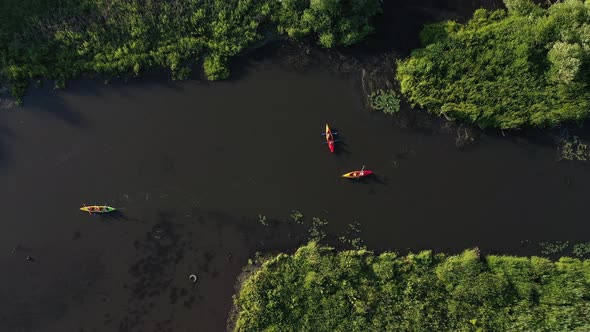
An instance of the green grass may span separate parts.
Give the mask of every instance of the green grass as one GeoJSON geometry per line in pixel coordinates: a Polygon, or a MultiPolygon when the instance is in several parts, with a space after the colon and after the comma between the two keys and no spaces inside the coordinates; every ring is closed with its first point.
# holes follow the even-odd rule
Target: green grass
{"type": "Polygon", "coordinates": [[[398,63],[397,77],[400,82],[402,92],[414,104],[424,108],[431,112],[483,127],[495,127],[505,129],[516,129],[528,126],[554,126],[564,122],[579,122],[588,117],[590,110],[590,91],[588,87],[590,76],[590,1],[570,0],[553,4],[547,9],[540,8],[528,0],[504,0],[509,10],[488,11],[481,9],[476,11],[469,23],[461,24],[452,21],[429,25],[421,33],[423,48],[414,51],[410,57],[398,63]]]}
{"type": "Polygon", "coordinates": [[[320,1],[302,0],[81,0],[4,0],[0,6],[0,80],[11,83],[15,96],[21,96],[31,80],[54,79],[57,87],[63,87],[68,79],[84,74],[98,74],[114,77],[121,75],[138,75],[148,68],[164,67],[170,69],[172,79],[184,79],[191,73],[192,66],[202,59],[205,76],[212,81],[230,76],[229,65],[231,58],[268,36],[280,34],[293,38],[308,38],[326,47],[349,45],[360,40],[373,31],[369,19],[380,11],[379,0],[324,0],[320,1]]]}
{"type": "Polygon", "coordinates": [[[244,282],[235,302],[237,313],[235,331],[429,331],[590,331],[590,261],[564,257],[557,261],[537,257],[483,256],[475,249],[466,250],[460,255],[433,254],[430,250],[404,256],[389,252],[378,255],[366,250],[337,251],[312,242],[299,248],[293,255],[281,254],[268,260],[244,282]]]}

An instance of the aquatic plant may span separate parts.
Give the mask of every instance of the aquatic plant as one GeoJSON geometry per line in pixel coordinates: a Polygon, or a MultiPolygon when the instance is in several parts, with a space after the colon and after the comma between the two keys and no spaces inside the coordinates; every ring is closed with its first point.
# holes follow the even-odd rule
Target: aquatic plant
{"type": "Polygon", "coordinates": [[[346,233],[338,238],[342,243],[348,244],[354,248],[358,250],[362,249],[366,249],[364,242],[360,236],[361,231],[360,227],[360,223],[354,222],[348,225],[348,229],[346,233]]]}
{"type": "Polygon", "coordinates": [[[370,94],[369,98],[371,101],[371,107],[376,110],[380,110],[387,114],[392,114],[397,113],[400,109],[400,100],[394,90],[385,90],[380,89],[370,94]]]}
{"type": "Polygon", "coordinates": [[[259,223],[263,225],[263,226],[267,226],[270,224],[268,224],[266,216],[264,215],[259,214],[258,216],[259,220],[259,223]]]}
{"type": "Polygon", "coordinates": [[[590,81],[590,45],[587,38],[590,25],[590,1],[554,1],[546,8],[538,6],[529,0],[504,0],[508,10],[476,10],[470,21],[465,24],[449,21],[426,26],[421,33],[423,48],[413,51],[410,57],[398,63],[397,77],[400,83],[402,93],[413,103],[431,112],[484,127],[494,127],[504,129],[516,129],[526,126],[553,126],[565,122],[579,122],[590,115],[590,90],[586,89],[590,81]]]}
{"type": "Polygon", "coordinates": [[[329,223],[325,220],[323,220],[318,217],[313,217],[312,220],[312,224],[309,230],[309,237],[310,241],[314,241],[319,242],[325,238],[326,237],[325,226],[329,223]]]}
{"type": "Polygon", "coordinates": [[[590,261],[564,257],[555,262],[541,257],[481,256],[477,249],[469,249],[458,255],[433,254],[431,250],[402,256],[388,251],[378,255],[366,250],[353,250],[337,252],[331,248],[311,242],[296,251],[293,255],[281,254],[267,260],[245,280],[240,291],[234,298],[237,314],[234,331],[504,331],[587,331],[590,326],[590,315],[588,315],[590,286],[590,261]]]}
{"type": "Polygon", "coordinates": [[[587,255],[590,254],[590,242],[586,242],[584,243],[578,243],[573,245],[573,249],[572,253],[576,256],[581,258],[582,257],[587,255]]]}
{"type": "Polygon", "coordinates": [[[567,139],[563,141],[562,146],[558,148],[560,155],[560,160],[577,161],[585,161],[589,159],[590,155],[590,149],[588,149],[588,145],[580,141],[580,140],[577,136],[573,136],[571,139],[567,139]]]}
{"type": "Polygon", "coordinates": [[[569,245],[569,241],[555,241],[551,242],[540,242],[539,244],[541,248],[541,253],[545,254],[546,255],[551,255],[559,253],[564,251],[569,245]]]}
{"type": "Polygon", "coordinates": [[[291,220],[296,223],[301,224],[303,223],[303,218],[304,216],[300,211],[296,210],[292,210],[292,211],[290,215],[291,220]]]}

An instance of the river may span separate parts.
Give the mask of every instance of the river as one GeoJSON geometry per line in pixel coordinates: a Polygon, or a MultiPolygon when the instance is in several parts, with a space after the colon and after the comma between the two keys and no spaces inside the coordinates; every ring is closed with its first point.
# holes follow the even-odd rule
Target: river
{"type": "Polygon", "coordinates": [[[327,231],[333,237],[344,233],[349,223],[359,222],[366,245],[375,250],[433,250],[455,252],[475,245],[485,251],[518,254],[538,254],[537,242],[548,240],[587,241],[587,198],[590,193],[590,173],[584,164],[557,161],[556,148],[541,137],[482,134],[474,144],[458,150],[454,135],[446,133],[427,115],[420,119],[434,124],[400,126],[399,116],[413,119],[407,105],[400,115],[391,116],[364,110],[357,76],[335,74],[320,63],[303,72],[295,71],[273,55],[241,60],[231,80],[213,83],[192,80],[174,83],[149,78],[128,83],[117,82],[107,85],[87,80],[73,81],[65,91],[54,91],[48,86],[31,89],[21,108],[0,112],[0,190],[3,230],[0,234],[0,331],[215,331],[224,330],[236,276],[256,251],[292,250],[305,241],[311,217],[328,220],[327,231]],[[326,122],[337,128],[342,141],[335,154],[330,154],[320,135],[326,122]],[[120,208],[120,213],[109,216],[91,216],[78,210],[82,204],[108,204],[120,208]],[[339,175],[364,165],[377,175],[364,181],[346,180],[339,175]],[[305,225],[287,222],[293,209],[304,213],[305,225]],[[259,220],[263,215],[271,224],[265,227],[259,220]],[[189,282],[190,273],[199,276],[196,283],[189,282]]]}

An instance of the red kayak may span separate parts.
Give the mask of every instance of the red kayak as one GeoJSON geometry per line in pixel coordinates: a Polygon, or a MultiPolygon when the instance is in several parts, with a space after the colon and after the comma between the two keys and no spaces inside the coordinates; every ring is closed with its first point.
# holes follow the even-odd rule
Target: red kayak
{"type": "Polygon", "coordinates": [[[353,171],[342,175],[342,177],[349,178],[359,178],[371,175],[373,172],[369,170],[360,170],[358,171],[353,171]]]}
{"type": "Polygon", "coordinates": [[[352,178],[356,179],[371,175],[372,173],[373,175],[373,171],[369,170],[365,170],[364,165],[361,170],[353,171],[342,175],[342,177],[348,178],[352,178]]]}
{"type": "Polygon", "coordinates": [[[328,124],[326,124],[325,131],[325,136],[330,152],[332,152],[333,154],[335,147],[335,141],[332,133],[328,124]]]}

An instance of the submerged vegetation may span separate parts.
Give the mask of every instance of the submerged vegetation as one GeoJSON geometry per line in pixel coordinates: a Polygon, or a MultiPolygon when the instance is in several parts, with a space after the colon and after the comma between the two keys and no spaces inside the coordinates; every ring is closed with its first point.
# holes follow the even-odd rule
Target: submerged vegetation
{"type": "Polygon", "coordinates": [[[541,8],[529,0],[503,0],[508,10],[477,10],[469,22],[463,25],[453,21],[429,25],[421,33],[423,48],[414,51],[408,59],[399,62],[397,77],[400,82],[402,91],[411,102],[437,114],[487,127],[513,129],[528,126],[552,126],[564,122],[579,121],[590,115],[590,91],[587,86],[590,81],[590,0],[568,0],[556,2],[547,8],[541,8]]]}
{"type": "Polygon", "coordinates": [[[324,47],[354,44],[373,31],[369,21],[380,9],[379,0],[269,0],[187,0],[183,1],[163,0],[46,0],[4,0],[0,6],[0,80],[11,82],[13,94],[20,97],[30,80],[47,78],[56,80],[56,86],[63,86],[66,80],[82,74],[103,74],[110,77],[126,74],[139,74],[147,68],[164,67],[170,69],[173,79],[184,79],[190,74],[192,65],[202,58],[205,76],[211,80],[229,77],[229,60],[254,43],[283,34],[293,38],[311,38],[324,47]]]}
{"type": "Polygon", "coordinates": [[[392,114],[397,113],[400,109],[400,100],[394,90],[389,90],[385,91],[382,89],[380,89],[375,92],[371,93],[369,97],[371,101],[371,107],[375,110],[380,110],[387,114],[392,114]]]}
{"type": "Polygon", "coordinates": [[[547,255],[551,255],[560,253],[567,249],[569,245],[569,241],[555,241],[551,242],[543,242],[539,243],[539,244],[541,248],[541,253],[547,255]]]}
{"type": "Polygon", "coordinates": [[[559,160],[576,161],[587,161],[590,156],[590,151],[587,144],[583,143],[576,135],[571,138],[564,139],[561,145],[558,149],[559,151],[559,160]]]}
{"type": "Polygon", "coordinates": [[[403,256],[389,252],[378,255],[366,250],[358,250],[338,252],[312,242],[297,250],[294,255],[281,254],[267,261],[244,282],[235,302],[238,315],[235,321],[235,331],[553,331],[584,331],[590,329],[590,261],[564,257],[555,262],[539,257],[483,256],[475,249],[465,251],[459,255],[449,256],[428,251],[403,256]]]}

